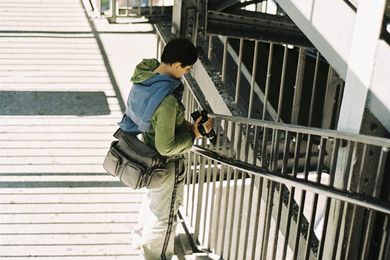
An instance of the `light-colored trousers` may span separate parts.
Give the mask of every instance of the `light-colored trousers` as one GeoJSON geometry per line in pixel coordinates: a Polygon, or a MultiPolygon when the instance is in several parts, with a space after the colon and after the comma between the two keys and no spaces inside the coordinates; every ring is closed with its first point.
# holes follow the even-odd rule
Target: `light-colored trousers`
{"type": "MultiPolygon", "coordinates": [[[[138,244],[141,248],[141,253],[144,259],[149,260],[156,260],[161,259],[161,254],[168,227],[169,216],[171,205],[171,200],[174,187],[175,177],[175,161],[170,161],[167,163],[168,173],[162,181],[162,187],[150,189],[147,194],[147,198],[144,199],[142,208],[137,225],[133,233],[133,244],[138,244]]],[[[174,240],[177,221],[177,217],[176,217],[178,209],[182,203],[183,197],[184,181],[186,170],[185,159],[178,159],[178,173],[179,175],[174,208],[174,217],[169,243],[165,254],[167,259],[171,259],[174,253],[174,240]]]]}

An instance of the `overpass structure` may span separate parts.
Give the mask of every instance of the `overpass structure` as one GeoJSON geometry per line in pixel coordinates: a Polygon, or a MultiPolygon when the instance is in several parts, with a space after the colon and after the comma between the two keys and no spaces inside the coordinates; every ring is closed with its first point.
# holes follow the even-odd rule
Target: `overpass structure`
{"type": "MultiPolygon", "coordinates": [[[[32,28],[22,22],[29,15],[21,13],[19,22],[7,21],[1,31],[5,71],[0,80],[3,99],[9,101],[2,109],[1,140],[3,144],[0,171],[4,179],[1,192],[2,213],[0,257],[22,257],[33,256],[80,259],[137,259],[138,252],[128,249],[132,243],[128,236],[138,208],[128,206],[137,204],[143,193],[130,192],[103,174],[100,163],[117,118],[123,111],[123,99],[128,91],[121,82],[125,61],[108,52],[124,53],[127,48],[110,48],[108,42],[122,42],[131,27],[153,22],[153,39],[148,39],[154,56],[158,57],[165,43],[173,37],[188,37],[197,45],[201,56],[192,73],[183,79],[186,88],[184,98],[188,120],[193,109],[207,109],[215,121],[218,142],[214,146],[204,139],[195,144],[188,156],[189,170],[186,181],[185,204],[179,213],[186,236],[180,236],[177,258],[257,259],[388,259],[390,255],[390,195],[388,189],[390,166],[389,151],[390,147],[389,92],[387,76],[390,66],[390,4],[384,0],[372,2],[367,0],[297,1],[180,0],[170,1],[111,1],[109,10],[103,10],[105,1],[70,1],[65,4],[30,0],[25,2],[24,8],[40,5],[47,15],[32,15],[36,27],[32,28]],[[38,99],[47,106],[34,108],[39,111],[12,105],[38,99]],[[63,113],[53,110],[54,105],[43,95],[49,95],[64,104],[63,113]],[[67,12],[56,22],[51,13],[60,7],[67,12]],[[68,91],[66,102],[76,102],[67,106],[56,91],[68,91]],[[65,230],[74,226],[78,232],[69,231],[57,232],[57,227],[65,230]],[[98,232],[90,232],[88,226],[103,228],[98,232]],[[75,114],[74,106],[84,109],[82,114],[75,114]],[[35,64],[34,68],[22,64],[30,60],[35,64]],[[17,46],[31,46],[28,52],[17,46]],[[49,184],[50,196],[44,196],[49,184]],[[86,219],[80,222],[76,216],[82,216],[86,219]],[[32,237],[37,240],[21,242],[32,237]]],[[[17,15],[22,5],[8,2],[0,6],[6,20],[17,15]]],[[[139,34],[151,33],[137,27],[139,34]]]]}

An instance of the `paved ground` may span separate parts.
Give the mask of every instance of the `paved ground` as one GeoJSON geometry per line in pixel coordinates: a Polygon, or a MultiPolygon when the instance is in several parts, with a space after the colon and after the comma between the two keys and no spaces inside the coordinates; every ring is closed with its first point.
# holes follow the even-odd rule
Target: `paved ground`
{"type": "Polygon", "coordinates": [[[123,105],[121,95],[126,97],[129,90],[129,77],[136,63],[143,57],[153,57],[155,53],[155,37],[150,24],[132,24],[110,25],[103,19],[96,19],[89,23],[80,0],[24,0],[18,1],[0,0],[0,258],[23,259],[29,257],[39,257],[47,259],[137,259],[138,252],[132,249],[129,233],[135,221],[142,192],[132,192],[103,171],[102,163],[118,121],[121,117],[123,105]]]}

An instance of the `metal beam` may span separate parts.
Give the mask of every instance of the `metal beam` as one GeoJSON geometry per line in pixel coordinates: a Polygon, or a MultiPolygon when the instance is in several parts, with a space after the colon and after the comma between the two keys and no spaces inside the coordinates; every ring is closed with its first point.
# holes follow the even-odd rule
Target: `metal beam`
{"type": "Polygon", "coordinates": [[[243,10],[232,12],[224,12],[208,11],[207,18],[207,32],[211,34],[216,34],[246,39],[266,41],[271,41],[274,43],[290,44],[299,46],[312,47],[311,42],[306,37],[288,17],[247,11],[243,10]]]}

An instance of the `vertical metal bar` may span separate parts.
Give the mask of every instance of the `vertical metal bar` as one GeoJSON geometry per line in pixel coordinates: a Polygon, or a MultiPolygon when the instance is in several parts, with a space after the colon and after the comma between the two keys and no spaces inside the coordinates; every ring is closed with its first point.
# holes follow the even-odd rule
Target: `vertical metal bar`
{"type": "MultiPolygon", "coordinates": [[[[237,232],[237,238],[235,246],[230,247],[230,251],[235,250],[234,253],[234,258],[232,259],[238,259],[239,247],[240,243],[241,231],[242,220],[244,200],[246,180],[246,174],[241,172],[241,180],[242,178],[241,187],[240,198],[238,215],[237,232]]],[[[237,150],[236,157],[240,158],[242,143],[242,136],[243,135],[239,134],[237,139],[237,143],[236,150],[237,150]]],[[[242,133],[242,124],[238,124],[238,133],[242,133]]]]}
{"type": "Polygon", "coordinates": [[[379,196],[381,186],[383,179],[385,167],[388,154],[388,152],[387,148],[383,147],[382,146],[378,164],[378,165],[375,182],[375,186],[373,192],[373,196],[375,197],[379,196]]]}
{"type": "Polygon", "coordinates": [[[111,4],[112,3],[111,7],[112,11],[111,21],[112,20],[115,24],[117,16],[117,15],[116,11],[117,13],[117,0],[112,0],[111,4]]]}
{"type": "Polygon", "coordinates": [[[302,93],[303,78],[305,69],[306,53],[306,49],[302,47],[301,46],[299,50],[298,63],[296,76],[295,87],[294,85],[295,90],[294,93],[292,109],[291,122],[293,124],[298,124],[300,108],[302,93]]]}
{"type": "Polygon", "coordinates": [[[141,17],[141,0],[139,0],[138,3],[138,12],[137,13],[138,17],[141,17]]]}
{"type": "MultiPolygon", "coordinates": [[[[221,216],[221,211],[223,184],[225,172],[225,167],[227,167],[223,164],[221,164],[221,167],[219,177],[219,188],[217,206],[217,215],[215,216],[221,216]]],[[[220,218],[218,217],[216,221],[216,226],[214,230],[215,232],[214,241],[215,246],[216,244],[216,249],[218,250],[217,246],[219,237],[218,238],[220,227],[220,218]]],[[[223,135],[221,147],[222,147],[222,153],[225,154],[226,148],[226,141],[227,135],[226,137],[226,132],[224,132],[225,134],[223,135]]],[[[228,121],[224,120],[224,129],[226,129],[226,126],[227,122],[228,121]]]]}
{"type": "MultiPolygon", "coordinates": [[[[301,235],[301,230],[300,232],[301,226],[301,222],[304,217],[303,215],[306,197],[306,190],[302,190],[301,193],[301,200],[300,200],[298,216],[297,221],[297,231],[295,240],[295,244],[293,254],[293,259],[297,259],[301,235]]],[[[306,155],[304,168],[304,172],[305,176],[304,177],[306,181],[308,178],[309,167],[311,159],[312,141],[312,136],[308,134],[308,137],[306,149],[306,155]]]]}
{"type": "Polygon", "coordinates": [[[250,128],[248,124],[245,125],[244,138],[244,162],[249,162],[249,132],[250,128]]]}
{"type": "Polygon", "coordinates": [[[191,212],[191,216],[190,220],[191,226],[194,226],[194,220],[195,208],[196,202],[195,204],[196,193],[197,175],[197,171],[199,158],[200,156],[199,154],[195,154],[194,157],[193,164],[193,168],[191,172],[192,178],[192,193],[191,212]]]}
{"type": "Polygon", "coordinates": [[[265,89],[264,104],[263,109],[262,120],[265,120],[267,109],[268,100],[269,90],[271,76],[271,70],[273,58],[273,44],[272,41],[269,45],[269,52],[267,70],[266,80],[265,89]]]}
{"type": "MultiPolygon", "coordinates": [[[[244,231],[244,238],[243,255],[242,259],[246,259],[247,252],[247,248],[249,236],[250,219],[252,207],[253,193],[255,181],[255,176],[249,174],[250,178],[250,182],[249,197],[247,205],[247,217],[245,222],[246,224],[244,231]]],[[[244,142],[245,147],[244,148],[244,162],[248,162],[249,158],[249,145],[250,147],[249,140],[249,135],[250,127],[247,123],[245,126],[246,131],[244,137],[245,137],[244,142]]],[[[251,163],[256,164],[256,160],[251,163]]],[[[245,178],[244,175],[243,178],[245,178]]]]}
{"type": "MultiPolygon", "coordinates": [[[[274,240],[272,244],[273,251],[272,252],[271,259],[274,260],[276,259],[277,250],[278,246],[279,231],[282,212],[283,198],[284,194],[283,190],[285,186],[281,183],[279,183],[279,197],[278,204],[277,213],[275,228],[274,240]]],[[[286,136],[284,144],[283,155],[283,164],[282,162],[281,172],[285,174],[286,172],[287,163],[289,154],[288,152],[289,148],[289,142],[287,137],[288,135],[288,131],[286,131],[286,136]]]]}
{"type": "Polygon", "coordinates": [[[378,259],[380,260],[388,260],[386,259],[385,259],[386,249],[386,244],[389,243],[389,215],[386,215],[385,218],[383,228],[382,238],[380,246],[380,250],[378,259]]]}
{"type": "Polygon", "coordinates": [[[336,93],[336,89],[337,89],[334,78],[335,76],[335,70],[330,66],[329,65],[328,73],[324,103],[323,112],[322,129],[327,129],[331,128],[332,122],[332,118],[334,110],[335,97],[336,93]]]}
{"type": "Polygon", "coordinates": [[[239,97],[241,85],[241,71],[243,54],[244,40],[243,38],[240,38],[239,53],[238,61],[237,74],[236,86],[235,93],[235,103],[237,104],[239,100],[239,97]]]}
{"type": "MultiPolygon", "coordinates": [[[[202,245],[205,245],[206,232],[207,220],[207,214],[210,209],[209,208],[209,202],[210,186],[211,170],[211,166],[212,164],[211,159],[208,158],[207,161],[207,166],[206,181],[206,185],[205,204],[205,208],[203,216],[203,226],[202,235],[203,233],[202,241],[202,245]]],[[[210,219],[209,221],[211,221],[210,219]]]]}
{"type": "MultiPolygon", "coordinates": [[[[213,180],[212,189],[211,204],[210,208],[211,208],[209,216],[210,221],[209,232],[209,236],[208,234],[209,239],[208,244],[208,249],[210,249],[213,245],[215,250],[216,246],[218,246],[214,243],[212,244],[210,243],[214,242],[214,237],[217,234],[212,234],[212,230],[213,231],[215,232],[215,228],[213,228],[214,222],[214,211],[216,192],[216,186],[218,171],[218,163],[214,160],[214,165],[212,173],[213,174],[212,178],[213,180]]],[[[215,118],[214,121],[214,125],[216,132],[219,134],[221,126],[220,128],[221,123],[219,118],[215,118]]],[[[217,137],[217,141],[215,147],[214,145],[214,150],[218,151],[220,146],[220,140],[221,136],[218,134],[217,137]]]]}
{"type": "MultiPolygon", "coordinates": [[[[314,236],[314,231],[313,227],[315,220],[319,195],[317,193],[314,195],[314,199],[312,203],[312,209],[311,218],[310,218],[306,242],[305,255],[303,259],[308,260],[310,256],[311,242],[313,234],[314,236]]],[[[325,153],[326,139],[322,138],[321,139],[320,144],[320,148],[317,165],[317,178],[316,183],[318,184],[322,183],[321,182],[323,167],[323,162],[325,153]]]]}
{"type": "Polygon", "coordinates": [[[160,35],[159,34],[155,34],[157,35],[156,44],[156,57],[158,60],[159,56],[159,51],[160,39],[160,35]]]}
{"type": "Polygon", "coordinates": [[[148,2],[149,6],[149,14],[152,15],[153,13],[153,0],[149,0],[148,2]]]}
{"type": "Polygon", "coordinates": [[[266,163],[267,165],[267,138],[268,130],[265,126],[263,129],[262,141],[262,145],[260,159],[260,165],[261,167],[265,166],[266,163]]]}
{"type": "MultiPolygon", "coordinates": [[[[289,241],[290,228],[292,219],[292,207],[294,200],[295,191],[295,187],[293,186],[292,185],[291,189],[288,202],[288,206],[287,213],[288,215],[286,219],[286,227],[285,238],[283,247],[282,258],[280,259],[286,259],[287,249],[289,241]]],[[[293,168],[293,176],[296,178],[297,175],[299,158],[301,139],[301,135],[298,133],[296,133],[296,139],[294,151],[293,168]]]]}
{"type": "MultiPolygon", "coordinates": [[[[361,210],[354,204],[353,203],[352,208],[351,221],[347,239],[346,251],[344,252],[350,252],[351,248],[351,242],[353,238],[352,237],[354,232],[353,231],[354,227],[353,226],[356,222],[357,215],[359,210],[361,210]]],[[[363,149],[360,167],[358,174],[358,181],[356,190],[359,194],[362,185],[361,185],[363,180],[362,180],[364,175],[363,171],[365,170],[364,168],[367,156],[368,156],[368,149],[369,151],[367,144],[363,144],[363,149]]],[[[358,148],[359,144],[355,143],[355,149],[354,153],[359,153],[356,151],[360,148],[358,148]]],[[[352,181],[352,175],[351,173],[349,183],[353,182],[352,181]]],[[[357,249],[360,251],[361,247],[360,249],[357,249]]]]}
{"type": "Polygon", "coordinates": [[[247,253],[247,249],[249,234],[249,230],[251,217],[252,203],[253,197],[253,193],[255,181],[255,176],[251,175],[250,177],[251,181],[250,189],[249,193],[248,206],[247,216],[245,230],[244,237],[243,252],[244,250],[242,259],[247,259],[246,257],[247,253]]]}
{"type": "Polygon", "coordinates": [[[188,162],[187,179],[187,183],[186,208],[186,216],[189,216],[190,214],[189,209],[190,211],[190,199],[191,195],[190,190],[193,184],[191,180],[191,175],[192,177],[191,170],[191,165],[193,160],[194,154],[195,153],[191,152],[189,154],[188,162]]]}
{"type": "MultiPolygon", "coordinates": [[[[273,199],[273,191],[275,187],[273,182],[269,180],[266,180],[265,184],[267,188],[266,208],[263,232],[262,241],[261,251],[260,256],[261,254],[262,259],[266,259],[268,250],[268,241],[270,230],[271,219],[272,215],[273,199]]],[[[262,158],[267,157],[266,152],[267,154],[267,135],[268,129],[264,128],[263,136],[262,149],[263,151],[262,158]]],[[[262,159],[261,163],[261,165],[264,165],[268,160],[266,159],[266,162],[262,159]]],[[[271,144],[271,150],[273,146],[272,139],[271,144]]],[[[270,154],[274,153],[270,150],[270,154]]]]}
{"type": "Polygon", "coordinates": [[[259,41],[255,41],[254,49],[253,62],[252,72],[250,93],[248,109],[248,118],[251,118],[252,114],[252,110],[254,94],[254,89],[256,81],[257,62],[258,50],[259,41]]]}
{"type": "MultiPolygon", "coordinates": [[[[373,227],[370,225],[368,225],[368,230],[365,231],[364,238],[364,243],[363,241],[360,257],[361,260],[368,259],[369,250],[370,250],[371,241],[369,241],[370,238],[372,234],[373,230],[372,231],[373,227]]],[[[373,223],[376,217],[376,212],[371,211],[373,210],[368,210],[368,214],[367,223],[373,223]]]]}
{"type": "Polygon", "coordinates": [[[259,179],[258,191],[257,196],[256,210],[255,215],[256,219],[255,220],[254,230],[252,248],[251,259],[254,259],[255,257],[256,250],[259,245],[257,244],[258,232],[259,223],[260,219],[262,194],[263,190],[263,178],[261,177],[255,177],[255,179],[259,179]]]}
{"type": "MultiPolygon", "coordinates": [[[[189,216],[189,204],[191,181],[189,172],[191,167],[191,158],[193,154],[194,153],[190,151],[188,156],[187,163],[186,186],[186,195],[185,202],[186,200],[185,209],[186,207],[185,215],[188,216],[189,216]]],[[[187,109],[186,110],[186,119],[189,119],[189,114],[188,112],[190,104],[191,97],[190,96],[190,92],[188,87],[186,84],[184,95],[184,104],[187,109]]],[[[157,41],[157,46],[159,46],[159,44],[160,38],[158,34],[157,41]]],[[[158,52],[158,47],[157,50],[158,52]]]]}
{"type": "MultiPolygon", "coordinates": [[[[201,214],[203,207],[203,189],[205,174],[205,162],[206,158],[202,156],[200,156],[200,168],[198,172],[199,173],[198,182],[198,191],[196,213],[194,236],[195,240],[199,241],[199,234],[201,218],[201,214]]],[[[202,147],[205,147],[206,140],[203,137],[202,143],[202,147]]]]}
{"type": "Polygon", "coordinates": [[[283,107],[284,90],[285,82],[286,70],[288,54],[288,48],[286,44],[284,47],[283,62],[281,75],[281,79],[279,95],[278,102],[278,108],[276,122],[278,122],[282,121],[281,119],[282,105],[283,107]]]}
{"type": "MultiPolygon", "coordinates": [[[[191,205],[188,216],[191,216],[191,224],[192,222],[192,211],[194,206],[193,204],[193,200],[189,200],[195,195],[193,195],[194,191],[194,185],[193,174],[193,170],[195,166],[195,161],[196,155],[195,153],[191,153],[190,156],[190,160],[191,164],[189,164],[188,175],[189,183],[191,183],[191,184],[188,188],[188,200],[189,198],[188,204],[191,205]]],[[[189,100],[189,102],[187,110],[192,111],[193,105],[194,100],[192,96],[191,96],[189,100]]]]}
{"type": "MultiPolygon", "coordinates": [[[[191,192],[192,197],[191,208],[191,212],[190,225],[193,226],[194,226],[194,219],[195,219],[194,215],[196,211],[195,212],[196,198],[196,188],[198,173],[197,175],[198,168],[198,164],[200,157],[200,155],[196,153],[193,158],[193,163],[191,172],[192,182],[192,194],[191,192]]],[[[193,97],[191,100],[191,110],[189,111],[194,111],[197,104],[193,97]]]]}
{"type": "MultiPolygon", "coordinates": [[[[225,197],[225,201],[224,204],[225,204],[222,223],[222,233],[221,252],[221,257],[223,257],[224,256],[226,235],[226,225],[229,207],[230,186],[231,176],[231,167],[227,167],[226,176],[227,174],[226,183],[226,190],[224,193],[225,197]]],[[[225,126],[224,131],[227,137],[230,131],[230,133],[230,140],[226,140],[231,143],[233,131],[231,131],[229,126],[232,122],[225,121],[225,126]]],[[[224,154],[227,155],[231,152],[229,151],[231,150],[227,151],[226,150],[227,143],[225,143],[224,154]]]]}
{"type": "MultiPolygon", "coordinates": [[[[341,201],[340,204],[340,212],[338,217],[336,231],[335,240],[334,244],[335,246],[333,249],[332,255],[332,259],[335,259],[336,255],[337,255],[339,239],[343,213],[346,209],[348,205],[348,204],[341,201]]],[[[350,141],[346,141],[347,143],[347,156],[348,154],[347,160],[347,164],[346,170],[347,172],[350,170],[352,158],[352,152],[350,152],[354,150],[355,143],[354,143],[350,141]]],[[[341,188],[346,191],[348,181],[344,181],[344,187],[341,188]]],[[[349,176],[345,176],[346,179],[349,176]]]]}
{"type": "Polygon", "coordinates": [[[162,4],[161,5],[161,12],[163,16],[165,11],[164,8],[165,5],[164,0],[161,0],[162,4]]]}
{"type": "Polygon", "coordinates": [[[102,11],[101,0],[96,0],[96,4],[98,11],[98,18],[100,18],[102,13],[102,11]]]}
{"type": "Polygon", "coordinates": [[[226,72],[227,54],[228,42],[228,38],[226,35],[224,38],[223,44],[224,43],[223,55],[222,66],[221,76],[222,82],[226,83],[226,72]]]}
{"type": "Polygon", "coordinates": [[[208,58],[211,62],[212,51],[213,43],[213,36],[211,33],[208,38],[208,58]]]}
{"type": "MultiPolygon", "coordinates": [[[[322,259],[323,254],[327,230],[329,215],[331,199],[328,197],[326,200],[326,207],[324,216],[324,222],[323,226],[321,240],[320,238],[318,249],[318,259],[322,259]]],[[[333,187],[334,183],[336,169],[337,163],[338,153],[340,145],[340,139],[335,139],[333,145],[332,153],[331,156],[330,167],[329,171],[330,179],[329,187],[333,187]]]]}
{"type": "Polygon", "coordinates": [[[125,15],[128,16],[129,16],[129,0],[126,0],[126,8],[125,15]]]}
{"type": "Polygon", "coordinates": [[[199,12],[196,12],[195,15],[195,21],[193,29],[193,33],[192,37],[194,45],[196,45],[197,41],[198,34],[199,28],[199,14],[200,16],[199,12]]]}
{"type": "Polygon", "coordinates": [[[269,236],[270,231],[272,214],[273,202],[273,197],[275,186],[275,182],[268,180],[267,180],[266,184],[268,189],[266,206],[265,221],[265,225],[263,231],[263,239],[262,243],[261,252],[262,259],[266,259],[268,254],[269,236]]]}
{"type": "MultiPolygon", "coordinates": [[[[360,256],[362,260],[367,259],[369,250],[370,250],[370,241],[369,241],[372,236],[373,228],[373,224],[376,217],[376,212],[375,212],[371,210],[366,210],[368,211],[368,215],[366,223],[366,227],[362,248],[362,252],[361,250],[360,256]]],[[[379,163],[380,163],[383,155],[383,149],[379,157],[379,161],[377,170],[375,178],[375,185],[374,190],[372,196],[376,197],[380,194],[374,194],[380,190],[379,185],[382,184],[381,179],[382,181],[380,170],[380,168],[382,168],[379,163]],[[376,182],[380,180],[380,183],[376,182]]],[[[359,178],[363,178],[363,172],[365,167],[366,167],[364,163],[365,162],[367,158],[362,158],[361,173],[362,174],[359,178]]],[[[368,148],[368,146],[366,150],[371,150],[368,148]]],[[[359,186],[362,185],[360,181],[359,186]]],[[[367,156],[369,151],[367,151],[367,156]]]]}
{"type": "Polygon", "coordinates": [[[314,107],[315,101],[316,90],[317,86],[318,71],[320,56],[320,54],[318,50],[317,53],[315,67],[312,88],[312,90],[310,102],[310,106],[308,122],[308,126],[312,126],[312,120],[314,107]]]}
{"type": "MultiPolygon", "coordinates": [[[[238,174],[236,169],[234,169],[233,172],[233,196],[232,201],[230,207],[231,208],[230,215],[230,225],[228,229],[229,233],[227,236],[228,236],[228,244],[227,246],[228,250],[227,255],[227,259],[231,259],[231,251],[230,249],[232,245],[233,232],[234,224],[234,218],[236,211],[235,212],[236,206],[237,189],[238,179],[238,174]]],[[[234,145],[236,141],[235,139],[237,134],[236,125],[236,124],[233,120],[233,124],[231,129],[232,135],[230,142],[230,156],[233,158],[237,159],[237,153],[234,148],[234,145]]]]}
{"type": "MultiPolygon", "coordinates": [[[[380,191],[383,179],[384,171],[387,158],[387,154],[386,149],[382,147],[380,153],[377,171],[375,180],[375,184],[373,192],[373,197],[377,197],[380,195],[380,191]]],[[[361,255],[361,259],[363,260],[368,258],[370,247],[369,248],[370,241],[369,241],[373,231],[373,226],[369,225],[367,231],[366,229],[364,240],[363,247],[361,255]]],[[[370,209],[367,223],[373,223],[376,218],[377,213],[371,210],[370,209]]]]}

